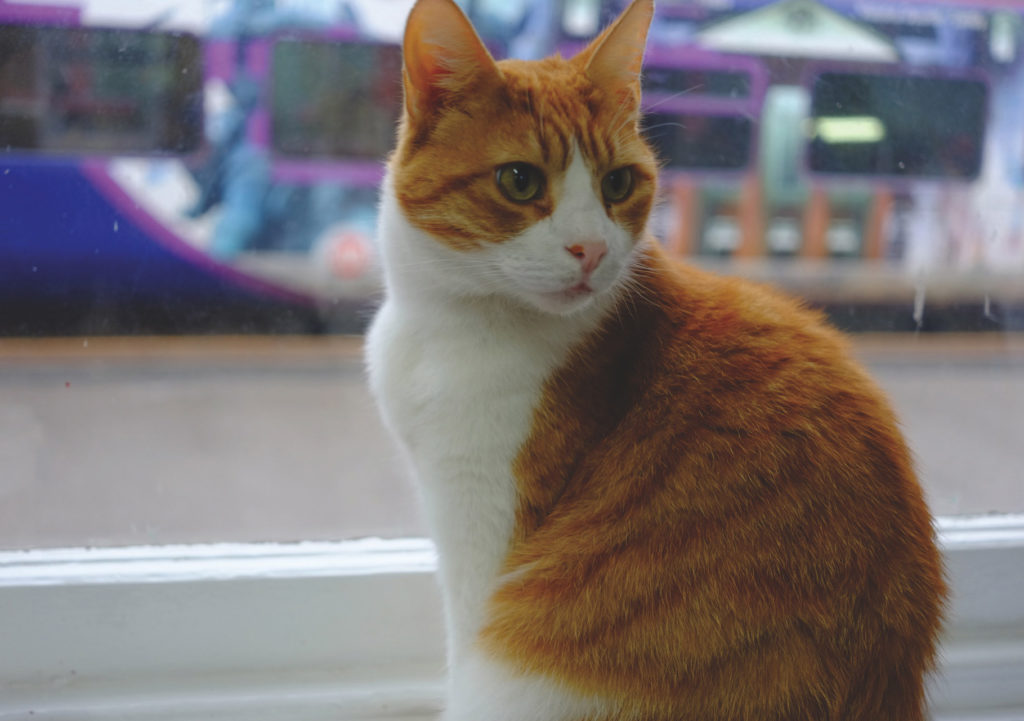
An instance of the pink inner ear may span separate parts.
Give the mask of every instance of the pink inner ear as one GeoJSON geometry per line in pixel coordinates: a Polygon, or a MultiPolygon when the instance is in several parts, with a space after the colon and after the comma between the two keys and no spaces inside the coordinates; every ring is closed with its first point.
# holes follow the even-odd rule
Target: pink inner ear
{"type": "Polygon", "coordinates": [[[640,91],[640,79],[647,34],[653,15],[653,0],[635,0],[632,4],[603,32],[580,54],[585,62],[586,74],[595,84],[609,89],[617,96],[638,98],[640,91]]]}
{"type": "Polygon", "coordinates": [[[429,111],[436,103],[439,95],[448,90],[453,90],[482,74],[497,72],[494,61],[460,8],[451,0],[419,0],[410,13],[403,42],[404,72],[407,111],[414,118],[429,111]]]}
{"type": "Polygon", "coordinates": [[[412,34],[407,30],[403,51],[404,64],[403,71],[406,99],[406,108],[410,115],[415,116],[424,111],[435,102],[437,81],[441,68],[436,58],[436,48],[432,53],[425,47],[419,34],[412,34]]]}

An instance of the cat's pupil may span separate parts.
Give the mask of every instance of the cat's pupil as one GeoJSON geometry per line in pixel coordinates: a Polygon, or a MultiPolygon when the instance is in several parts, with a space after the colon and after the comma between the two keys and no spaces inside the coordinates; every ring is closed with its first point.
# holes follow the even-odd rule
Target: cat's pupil
{"type": "Polygon", "coordinates": [[[529,188],[530,182],[531,182],[527,171],[521,166],[514,166],[511,170],[513,177],[513,182],[516,190],[520,193],[525,193],[529,188]]]}

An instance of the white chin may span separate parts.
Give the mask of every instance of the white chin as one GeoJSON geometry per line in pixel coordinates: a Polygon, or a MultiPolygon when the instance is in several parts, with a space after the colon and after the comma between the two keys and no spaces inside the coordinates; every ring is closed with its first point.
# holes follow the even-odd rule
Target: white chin
{"type": "Polygon", "coordinates": [[[532,294],[528,296],[528,302],[535,307],[545,312],[558,315],[568,315],[584,309],[592,305],[599,294],[593,291],[581,291],[567,290],[565,291],[532,294]]]}

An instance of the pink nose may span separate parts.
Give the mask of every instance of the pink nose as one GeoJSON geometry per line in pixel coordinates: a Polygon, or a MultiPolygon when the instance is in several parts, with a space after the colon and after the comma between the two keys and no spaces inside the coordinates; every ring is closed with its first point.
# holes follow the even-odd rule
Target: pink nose
{"type": "Polygon", "coordinates": [[[566,246],[566,249],[571,255],[579,260],[584,273],[590,273],[597,267],[607,252],[607,247],[605,243],[601,242],[584,242],[566,246]]]}

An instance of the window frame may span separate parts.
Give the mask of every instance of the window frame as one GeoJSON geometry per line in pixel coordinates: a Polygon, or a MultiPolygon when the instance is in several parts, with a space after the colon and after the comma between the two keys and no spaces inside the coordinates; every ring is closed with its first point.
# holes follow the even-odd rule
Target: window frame
{"type": "MultiPolygon", "coordinates": [[[[425,539],[366,539],[334,543],[262,544],[0,551],[0,662],[0,719],[60,720],[85,717],[184,721],[286,719],[433,719],[441,708],[444,683],[443,633],[433,545],[425,539]]],[[[1024,514],[940,518],[936,524],[953,592],[939,670],[930,683],[933,713],[937,720],[1024,718],[1024,559],[1024,514]]]]}

